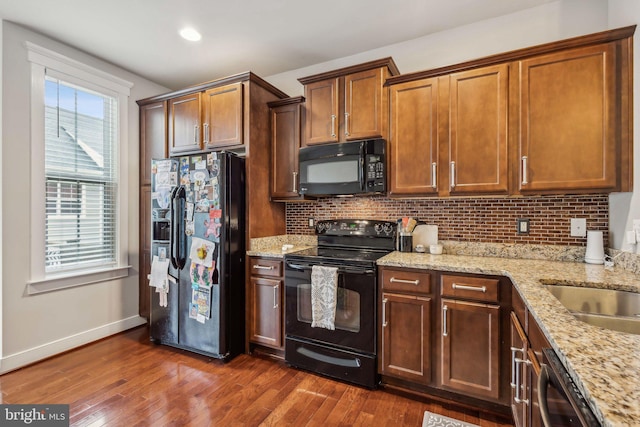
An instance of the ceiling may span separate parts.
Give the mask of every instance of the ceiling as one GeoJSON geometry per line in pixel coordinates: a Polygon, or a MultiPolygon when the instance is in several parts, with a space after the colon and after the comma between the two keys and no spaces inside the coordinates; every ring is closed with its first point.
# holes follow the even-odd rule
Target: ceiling
{"type": "Polygon", "coordinates": [[[117,0],[99,1],[77,0],[0,0],[0,18],[20,24],[119,66],[173,90],[194,84],[250,70],[264,77],[340,58],[452,28],[534,7],[554,0],[315,0],[117,0]],[[188,42],[180,38],[178,31],[188,24],[203,34],[199,42],[188,42]]]}

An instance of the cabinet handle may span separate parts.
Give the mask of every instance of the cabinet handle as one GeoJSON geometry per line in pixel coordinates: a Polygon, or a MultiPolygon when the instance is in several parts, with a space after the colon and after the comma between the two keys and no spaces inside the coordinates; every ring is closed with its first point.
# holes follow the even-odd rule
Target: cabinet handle
{"type": "Polygon", "coordinates": [[[331,115],[331,135],[332,137],[336,137],[335,126],[336,117],[335,115],[331,115]]]}
{"type": "Polygon", "coordinates": [[[432,177],[431,175],[432,188],[436,189],[437,187],[437,164],[436,162],[432,162],[431,168],[432,170],[431,171],[432,177]]]}
{"type": "Polygon", "coordinates": [[[208,123],[204,123],[203,126],[203,142],[206,144],[210,143],[209,142],[209,125],[208,123]]]}
{"type": "Polygon", "coordinates": [[[254,269],[263,270],[272,270],[276,268],[273,266],[265,266],[257,264],[255,264],[251,267],[254,269]]]}
{"type": "Polygon", "coordinates": [[[199,141],[199,127],[198,125],[194,125],[194,143],[196,143],[196,145],[199,141]]]}
{"type": "Polygon", "coordinates": [[[455,180],[455,162],[453,161],[451,162],[450,163],[450,188],[454,189],[456,185],[455,180]]]}
{"type": "Polygon", "coordinates": [[[452,285],[452,289],[466,290],[471,291],[476,291],[486,293],[486,286],[479,287],[473,286],[462,285],[454,283],[452,285]]]}
{"type": "MultiPolygon", "coordinates": [[[[523,403],[528,406],[530,401],[527,399],[522,399],[520,396],[520,392],[522,388],[521,380],[520,375],[520,369],[516,369],[516,390],[514,398],[514,402],[519,404],[523,403]]],[[[515,358],[516,366],[521,363],[524,363],[525,365],[529,365],[532,363],[528,360],[521,359],[519,358],[515,358]]]]}
{"type": "Polygon", "coordinates": [[[349,136],[350,135],[349,128],[349,113],[345,112],[345,136],[349,136]]]}
{"type": "Polygon", "coordinates": [[[447,329],[447,312],[448,308],[447,305],[444,305],[442,309],[443,325],[443,335],[444,337],[448,336],[447,329]]]}
{"type": "Polygon", "coordinates": [[[391,277],[389,280],[390,283],[399,283],[416,285],[416,287],[420,283],[419,279],[414,280],[396,279],[395,277],[391,277]]]}
{"type": "Polygon", "coordinates": [[[386,311],[386,307],[388,300],[387,298],[384,298],[382,302],[383,302],[382,313],[382,327],[387,327],[388,323],[387,324],[386,311]]]}
{"type": "Polygon", "coordinates": [[[273,309],[277,309],[279,305],[278,302],[278,286],[276,285],[274,286],[273,287],[273,309]]]}
{"type": "Polygon", "coordinates": [[[298,192],[297,187],[297,178],[298,172],[294,171],[292,172],[293,178],[293,184],[292,191],[293,193],[297,193],[298,192]]]}
{"type": "Polygon", "coordinates": [[[524,349],[517,348],[515,347],[511,347],[510,349],[512,354],[511,367],[511,379],[510,384],[511,388],[516,389],[516,394],[517,392],[517,385],[515,377],[516,373],[517,366],[516,361],[516,353],[520,351],[523,355],[524,353],[524,349]]]}
{"type": "Polygon", "coordinates": [[[522,162],[522,180],[521,184],[523,185],[527,185],[528,183],[527,170],[527,165],[528,157],[526,156],[522,156],[521,160],[522,162]]]}

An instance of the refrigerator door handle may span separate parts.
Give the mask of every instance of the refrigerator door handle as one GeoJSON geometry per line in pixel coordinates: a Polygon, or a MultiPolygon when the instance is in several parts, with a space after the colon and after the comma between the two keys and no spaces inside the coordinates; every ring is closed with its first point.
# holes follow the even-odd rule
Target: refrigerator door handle
{"type": "Polygon", "coordinates": [[[176,198],[178,202],[179,209],[177,210],[176,221],[176,233],[177,235],[175,240],[178,246],[175,254],[177,266],[176,268],[181,269],[186,265],[186,257],[187,249],[186,251],[187,240],[184,228],[184,223],[186,199],[186,191],[183,186],[179,186],[176,192],[176,198]]]}
{"type": "Polygon", "coordinates": [[[171,241],[169,247],[169,253],[170,261],[172,266],[177,269],[178,267],[177,261],[175,256],[176,254],[176,222],[175,224],[176,217],[175,213],[176,207],[175,205],[176,201],[176,194],[179,187],[174,187],[171,192],[170,211],[170,237],[171,241]]]}

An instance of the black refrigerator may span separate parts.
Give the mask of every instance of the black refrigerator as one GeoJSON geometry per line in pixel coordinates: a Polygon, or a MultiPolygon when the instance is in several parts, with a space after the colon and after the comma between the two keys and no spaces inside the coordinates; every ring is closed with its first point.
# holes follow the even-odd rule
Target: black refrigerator
{"type": "Polygon", "coordinates": [[[151,291],[150,338],[153,342],[180,348],[227,361],[244,351],[245,312],[244,308],[245,270],[245,178],[244,159],[230,152],[212,152],[152,161],[151,230],[151,242],[152,262],[150,280],[151,291]]]}

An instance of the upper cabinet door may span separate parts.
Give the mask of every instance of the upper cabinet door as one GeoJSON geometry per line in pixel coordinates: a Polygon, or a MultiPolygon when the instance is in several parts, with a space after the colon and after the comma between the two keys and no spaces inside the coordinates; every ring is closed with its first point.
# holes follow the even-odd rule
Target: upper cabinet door
{"type": "Polygon", "coordinates": [[[339,79],[335,78],[308,84],[305,87],[306,109],[307,113],[306,118],[306,144],[308,145],[339,141],[339,120],[338,115],[339,103],[338,101],[339,79]]]}
{"type": "Polygon", "coordinates": [[[284,200],[294,198],[299,198],[298,189],[299,157],[301,118],[301,103],[278,106],[271,109],[271,199],[276,200],[284,200]]]}
{"type": "Polygon", "coordinates": [[[203,136],[205,148],[212,149],[223,147],[243,145],[243,83],[235,83],[229,85],[213,88],[204,92],[203,109],[203,136]]]}
{"type": "Polygon", "coordinates": [[[508,145],[507,141],[508,129],[508,100],[509,68],[506,64],[453,74],[449,77],[449,153],[448,164],[449,190],[450,194],[463,193],[477,193],[506,194],[508,190],[508,145]]]}
{"type": "Polygon", "coordinates": [[[390,120],[391,136],[389,144],[389,166],[390,179],[389,194],[393,196],[412,195],[433,195],[438,193],[438,173],[437,169],[438,147],[438,78],[429,78],[394,85],[390,86],[390,95],[391,109],[390,120]]]}
{"type": "Polygon", "coordinates": [[[151,159],[158,159],[166,157],[167,130],[166,104],[163,100],[149,104],[141,105],[139,110],[140,114],[140,185],[151,185],[151,159]]]}
{"type": "Polygon", "coordinates": [[[353,140],[383,136],[384,116],[388,111],[382,106],[386,104],[382,101],[383,89],[383,68],[377,68],[345,76],[345,109],[342,129],[346,140],[353,140]]]}
{"type": "Polygon", "coordinates": [[[193,93],[168,100],[169,119],[168,126],[168,135],[169,151],[170,155],[185,152],[197,151],[201,149],[200,108],[201,99],[199,93],[193,93]]]}
{"type": "Polygon", "coordinates": [[[520,166],[519,187],[521,192],[553,190],[603,190],[616,188],[616,148],[619,138],[616,131],[616,117],[619,111],[616,93],[619,79],[616,69],[615,44],[610,43],[573,49],[520,61],[520,166]]]}

